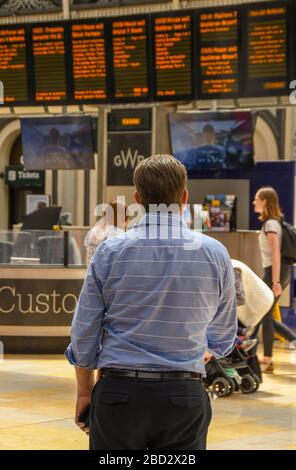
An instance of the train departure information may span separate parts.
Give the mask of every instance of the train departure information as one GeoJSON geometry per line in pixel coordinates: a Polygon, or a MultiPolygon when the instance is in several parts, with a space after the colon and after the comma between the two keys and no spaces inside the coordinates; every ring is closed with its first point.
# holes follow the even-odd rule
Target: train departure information
{"type": "Polygon", "coordinates": [[[72,24],[71,30],[73,65],[74,97],[75,100],[99,100],[106,99],[107,95],[106,90],[106,64],[105,49],[104,26],[104,22],[97,22],[95,23],[86,23],[72,24]]]}
{"type": "Polygon", "coordinates": [[[248,36],[248,54],[247,75],[246,92],[248,95],[257,94],[265,95],[264,94],[283,93],[288,85],[287,68],[287,19],[286,21],[287,9],[285,6],[267,8],[250,9],[248,13],[247,32],[248,36]]]}
{"type": "Polygon", "coordinates": [[[147,51],[147,19],[137,19],[114,21],[112,23],[113,53],[114,80],[115,84],[115,98],[142,98],[148,96],[148,74],[147,51]]]}
{"type": "Polygon", "coordinates": [[[191,16],[186,15],[180,16],[168,16],[156,17],[154,20],[155,60],[156,80],[156,97],[172,97],[192,94],[192,88],[191,51],[191,16]]]}
{"type": "Polygon", "coordinates": [[[6,28],[0,29],[0,80],[3,84],[4,94],[4,103],[11,104],[28,100],[27,81],[26,40],[24,27],[16,27],[14,28],[6,28]]]}
{"type": "Polygon", "coordinates": [[[32,38],[35,74],[35,102],[43,102],[65,101],[67,97],[66,88],[65,55],[65,48],[64,39],[65,31],[63,25],[46,25],[42,25],[33,27],[32,32],[32,38]]]}
{"type": "Polygon", "coordinates": [[[201,92],[201,96],[211,96],[218,95],[225,96],[238,93],[239,86],[238,71],[238,10],[228,10],[226,11],[202,13],[200,16],[199,29],[200,41],[199,76],[201,92]]]}

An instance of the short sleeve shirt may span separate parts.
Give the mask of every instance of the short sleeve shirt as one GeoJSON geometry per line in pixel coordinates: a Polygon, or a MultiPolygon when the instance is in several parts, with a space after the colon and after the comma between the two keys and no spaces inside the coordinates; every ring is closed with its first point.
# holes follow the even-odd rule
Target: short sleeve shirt
{"type": "Polygon", "coordinates": [[[269,233],[276,233],[279,238],[280,247],[282,240],[282,227],[280,221],[273,219],[268,219],[263,225],[260,232],[259,239],[259,244],[262,260],[262,265],[264,269],[272,265],[272,252],[271,248],[270,243],[266,234],[269,233]]]}

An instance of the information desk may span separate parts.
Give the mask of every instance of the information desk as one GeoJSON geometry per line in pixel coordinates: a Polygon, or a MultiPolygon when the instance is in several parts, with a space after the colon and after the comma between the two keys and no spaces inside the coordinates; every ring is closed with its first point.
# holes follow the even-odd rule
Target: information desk
{"type": "MultiPolygon", "coordinates": [[[[40,353],[52,354],[63,353],[69,343],[70,327],[75,309],[86,271],[86,267],[63,267],[43,265],[27,266],[20,266],[8,265],[0,265],[0,339],[4,344],[4,353],[17,353],[21,354],[40,353]]],[[[239,260],[245,263],[261,277],[262,273],[257,231],[238,231],[236,232],[207,232],[208,235],[220,241],[229,251],[231,258],[239,260]]],[[[280,306],[290,306],[290,286],[285,290],[281,299],[280,306]]]]}
{"type": "Polygon", "coordinates": [[[0,339],[4,344],[4,353],[48,353],[63,353],[69,342],[70,327],[76,305],[85,275],[85,268],[68,268],[44,266],[29,267],[2,265],[0,269],[0,339]]]}

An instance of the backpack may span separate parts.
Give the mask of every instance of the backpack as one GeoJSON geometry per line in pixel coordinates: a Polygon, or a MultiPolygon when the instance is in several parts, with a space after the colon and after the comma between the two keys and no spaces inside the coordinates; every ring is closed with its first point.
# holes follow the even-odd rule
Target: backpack
{"type": "Polygon", "coordinates": [[[283,220],[273,219],[277,220],[281,223],[282,229],[282,236],[281,251],[281,255],[285,263],[290,264],[294,264],[296,261],[296,228],[283,220]]]}
{"type": "Polygon", "coordinates": [[[282,257],[285,261],[286,262],[290,264],[294,264],[296,261],[296,229],[290,224],[282,220],[281,222],[282,228],[282,236],[281,253],[282,257]]]}

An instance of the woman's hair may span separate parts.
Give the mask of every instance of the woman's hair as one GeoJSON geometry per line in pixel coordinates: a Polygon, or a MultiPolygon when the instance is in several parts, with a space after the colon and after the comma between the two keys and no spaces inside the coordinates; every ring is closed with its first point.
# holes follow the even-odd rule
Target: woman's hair
{"type": "Polygon", "coordinates": [[[128,209],[126,204],[120,201],[115,200],[110,202],[109,202],[106,208],[105,221],[105,222],[120,228],[124,226],[128,219],[128,209]]]}
{"type": "Polygon", "coordinates": [[[270,218],[276,219],[280,220],[283,216],[279,203],[279,198],[277,192],[271,187],[263,187],[257,191],[258,198],[262,200],[266,200],[266,205],[264,208],[263,213],[259,216],[259,220],[263,222],[270,218]]]}

